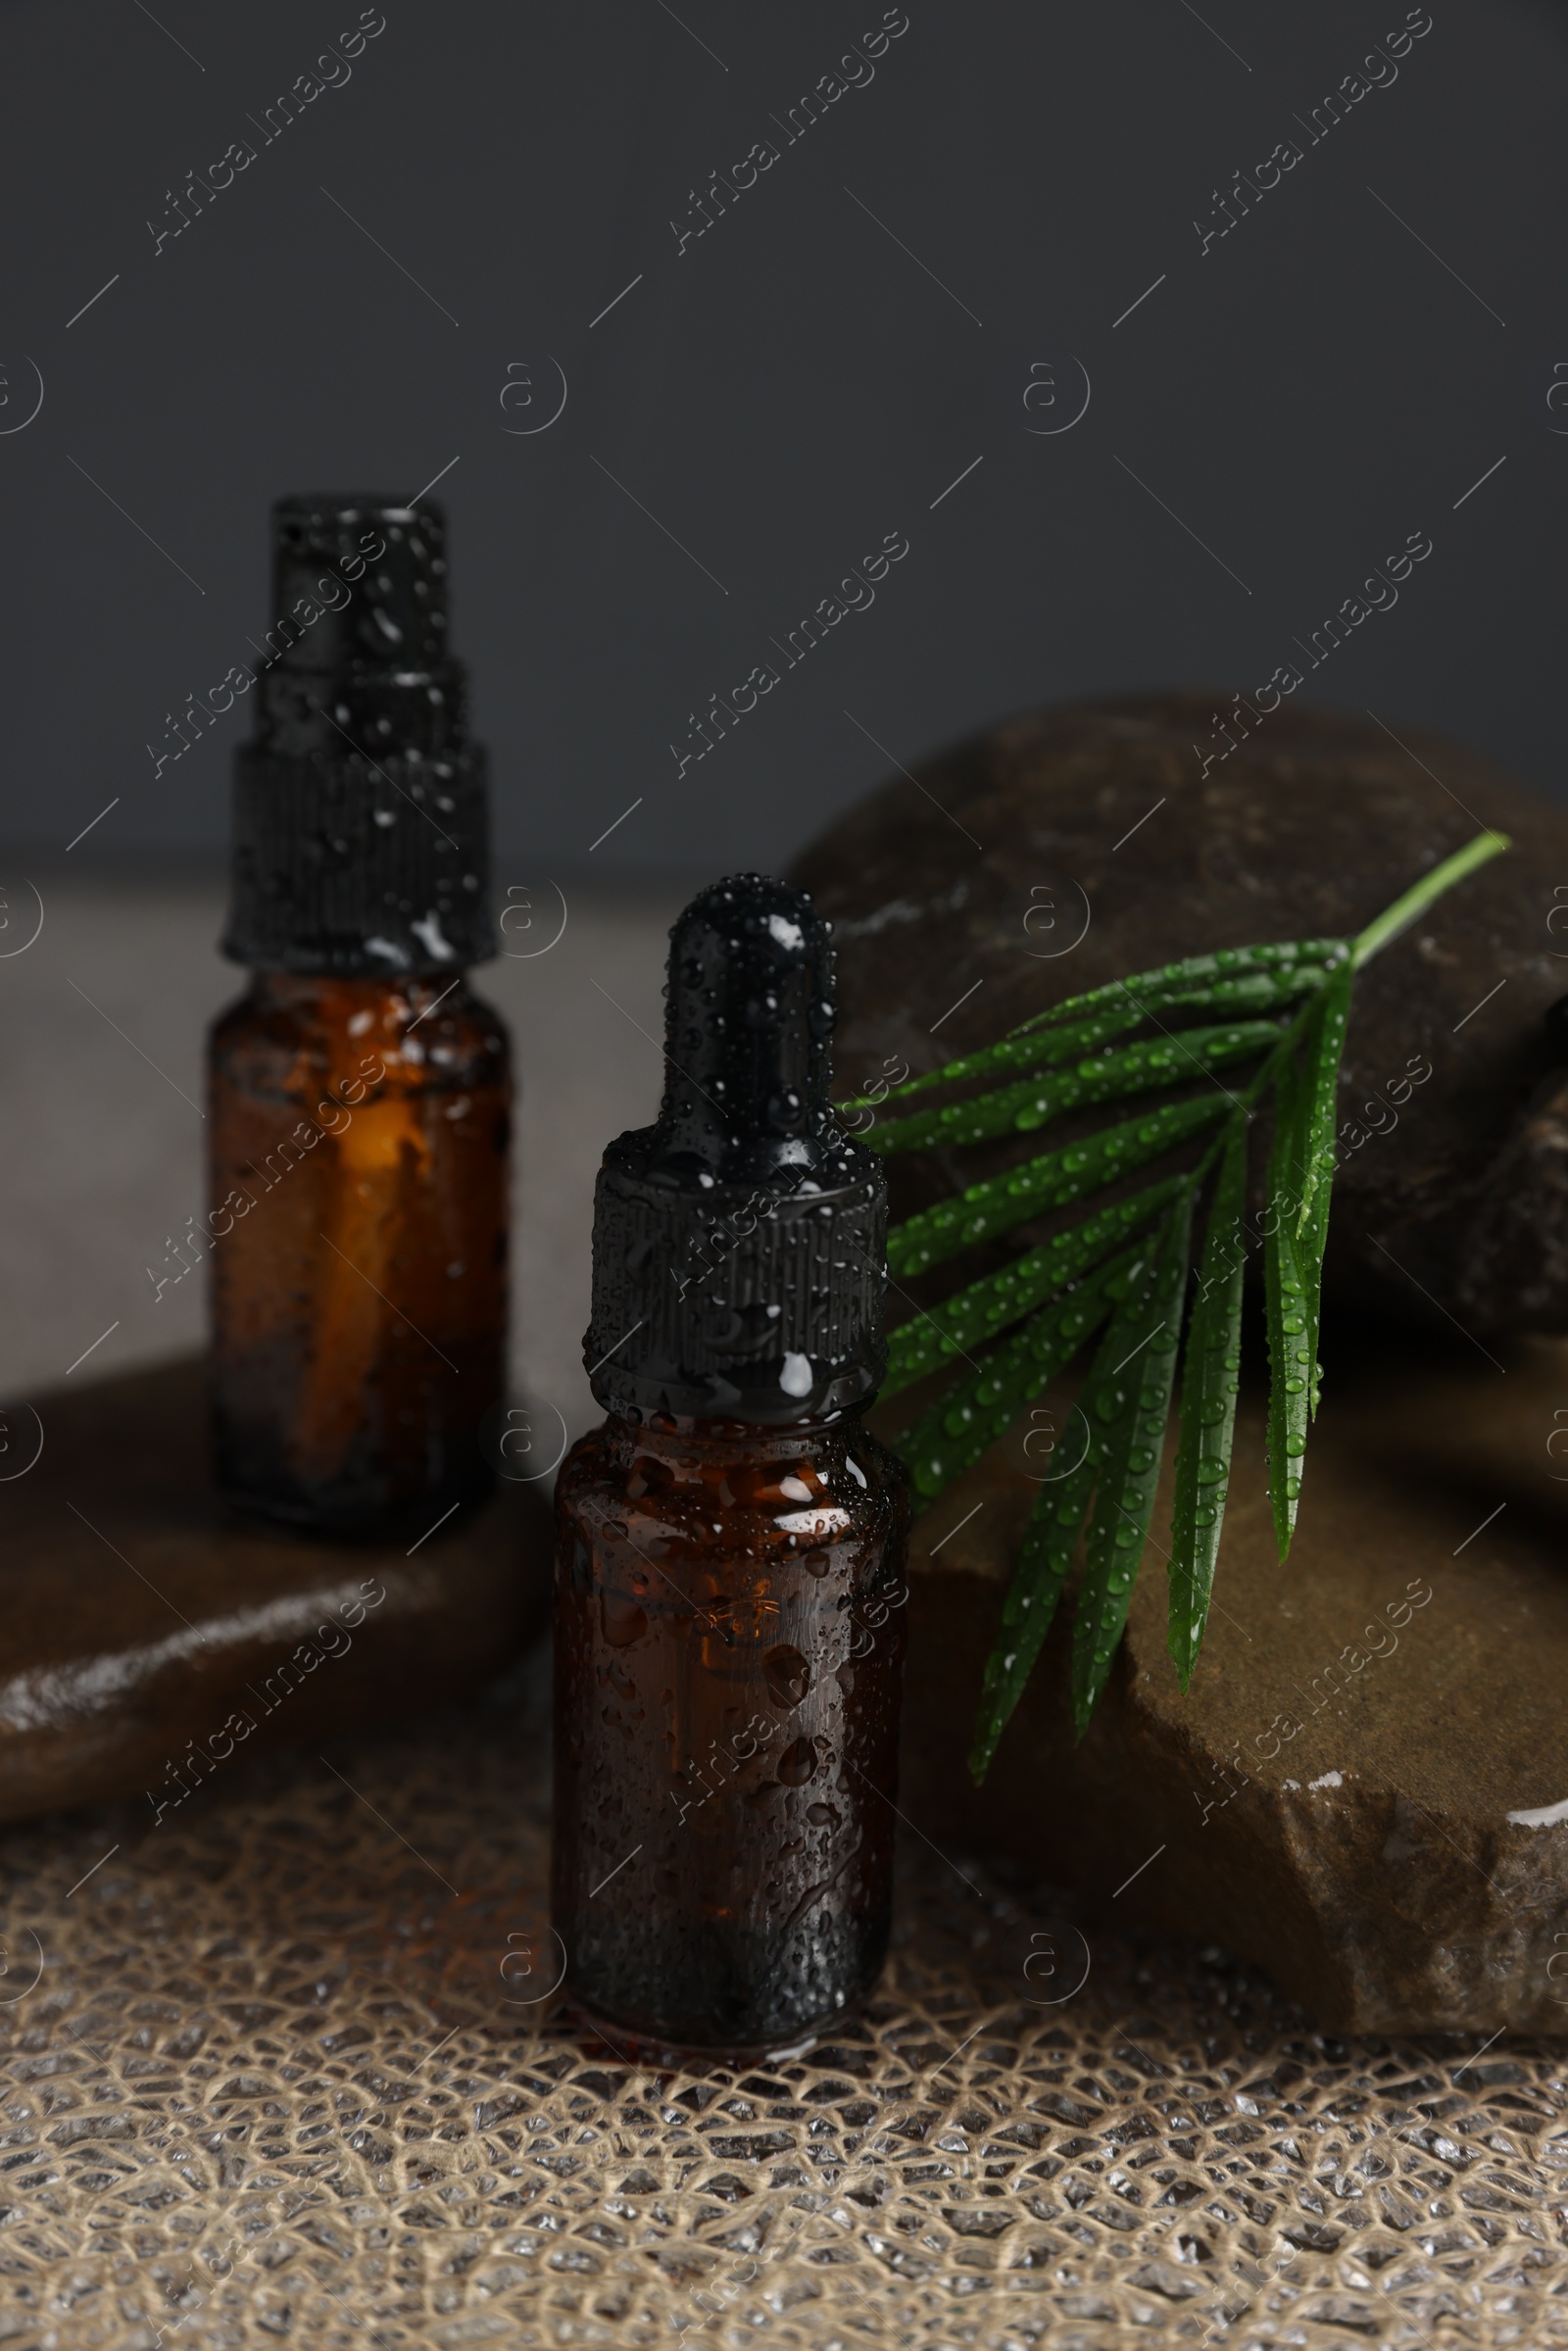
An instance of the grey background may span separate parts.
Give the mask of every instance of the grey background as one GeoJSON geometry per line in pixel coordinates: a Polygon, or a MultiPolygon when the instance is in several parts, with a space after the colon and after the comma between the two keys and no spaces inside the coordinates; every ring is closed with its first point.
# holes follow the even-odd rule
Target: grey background
{"type": "Polygon", "coordinates": [[[772,123],[881,18],[880,6],[596,0],[548,9],[397,0],[352,72],[268,147],[248,125],[359,9],[276,0],[265,10],[12,3],[0,15],[7,238],[0,465],[8,556],[0,585],[10,682],[0,788],[0,847],[35,877],[114,799],[70,866],[213,859],[222,849],[235,713],[155,783],[146,745],[267,626],[266,510],[283,489],[368,486],[410,497],[439,471],[453,534],[455,636],[496,761],[501,883],[774,865],[899,760],[1038,699],[1176,682],[1254,686],[1413,529],[1436,543],[1393,612],[1370,619],[1304,691],[1464,736],[1554,790],[1567,415],[1547,411],[1553,365],[1568,358],[1560,268],[1568,50],[1561,11],[1517,0],[1433,0],[1433,30],[1227,239],[1199,251],[1214,189],[1262,159],[1406,12],[1400,3],[1116,0],[1093,8],[919,0],[874,73],[791,146],[772,123]],[[677,782],[669,744],[892,529],[910,555],[710,759],[677,782]],[[147,219],[239,136],[262,149],[246,172],[156,259],[147,219]],[[756,187],[679,255],[669,220],[764,135],[784,150],[756,187]],[[1022,397],[1032,364],[1054,362],[1066,416],[1072,353],[1093,392],[1071,431],[1033,434],[1022,397]],[[540,416],[556,383],[547,354],[564,370],[566,409],[546,432],[508,434],[507,367],[530,365],[540,416]]]}

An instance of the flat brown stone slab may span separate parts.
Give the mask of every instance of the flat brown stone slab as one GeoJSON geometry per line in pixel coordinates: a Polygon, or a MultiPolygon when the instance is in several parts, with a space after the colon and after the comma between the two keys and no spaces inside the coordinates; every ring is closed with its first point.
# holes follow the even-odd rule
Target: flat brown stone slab
{"type": "Polygon", "coordinates": [[[533,1487],[508,1486],[480,1509],[464,1509],[422,1543],[347,1543],[268,1528],[230,1513],[209,1479],[202,1362],[195,1359],[51,1394],[8,1411],[5,1467],[21,1471],[0,1484],[0,1820],[145,1790],[153,1820],[172,1813],[234,1755],[297,1745],[360,1726],[394,1725],[483,1684],[507,1666],[549,1614],[551,1532],[547,1498],[533,1487]]]}
{"type": "MultiPolygon", "coordinates": [[[[1200,1665],[1184,1699],[1165,1652],[1166,1586],[1156,1543],[1169,1518],[1170,1461],[1124,1641],[1106,1695],[1081,1745],[1072,1743],[1066,1696],[1066,1609],[982,1791],[969,1782],[963,1761],[1008,1562],[1037,1493],[1014,1438],[1003,1442],[915,1524],[905,1803],[945,1852],[1006,1853],[1084,1891],[1120,1924],[1175,1931],[1257,1960],[1325,2026],[1348,2031],[1568,2032],[1568,1489],[1548,1441],[1568,1424],[1568,1346],[1537,1341],[1490,1359],[1378,1352],[1342,1335],[1326,1352],[1330,1375],[1310,1443],[1298,1530],[1286,1567],[1275,1556],[1264,1483],[1261,1398],[1244,1396],[1215,1600],[1200,1665]]],[[[883,1431],[909,1411],[903,1397],[882,1412],[883,1431]]]]}

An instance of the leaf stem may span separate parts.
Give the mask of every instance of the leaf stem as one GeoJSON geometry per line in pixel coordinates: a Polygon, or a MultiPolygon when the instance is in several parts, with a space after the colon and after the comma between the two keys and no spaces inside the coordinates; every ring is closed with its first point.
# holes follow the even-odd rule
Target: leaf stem
{"type": "Polygon", "coordinates": [[[1509,837],[1497,831],[1484,831],[1414,884],[1378,916],[1351,943],[1352,967],[1359,969],[1425,910],[1428,906],[1473,870],[1512,847],[1509,837]]]}
{"type": "MultiPolygon", "coordinates": [[[[1435,901],[1471,872],[1512,847],[1510,837],[1496,831],[1484,831],[1403,893],[1353,939],[1341,943],[1341,955],[1348,953],[1353,970],[1359,968],[1415,920],[1435,901]]],[[[1280,1033],[1280,1039],[1238,1099],[1248,1114],[1272,1084],[1284,1056],[1298,1044],[1317,1004],[1316,996],[1308,998],[1280,1033]]],[[[1200,1181],[1223,1151],[1235,1114],[1215,1137],[1193,1172],[1195,1182],[1200,1181]]]]}

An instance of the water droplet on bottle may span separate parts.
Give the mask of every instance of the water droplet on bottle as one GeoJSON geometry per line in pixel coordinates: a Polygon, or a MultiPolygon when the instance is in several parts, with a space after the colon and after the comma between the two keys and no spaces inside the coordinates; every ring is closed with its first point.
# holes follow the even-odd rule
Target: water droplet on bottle
{"type": "Polygon", "coordinates": [[[799,1650],[787,1644],[780,1644],[768,1649],[762,1660],[763,1674],[769,1695],[775,1705],[786,1709],[799,1704],[807,1694],[811,1678],[809,1665],[799,1650]]]}
{"type": "Polygon", "coordinates": [[[600,1609],[603,1637],[609,1644],[618,1647],[627,1646],[642,1639],[648,1631],[648,1619],[644,1610],[621,1594],[606,1591],[601,1593],[600,1609]]]}
{"type": "Polygon", "coordinates": [[[787,1787],[798,1787],[806,1784],[816,1771],[818,1759],[810,1739],[803,1737],[792,1743],[779,1758],[777,1769],[778,1780],[787,1787]]]}

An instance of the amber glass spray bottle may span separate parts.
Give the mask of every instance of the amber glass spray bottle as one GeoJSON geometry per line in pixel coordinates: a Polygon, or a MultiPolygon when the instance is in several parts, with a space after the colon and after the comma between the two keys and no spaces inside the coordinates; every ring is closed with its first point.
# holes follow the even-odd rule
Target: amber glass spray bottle
{"type": "Polygon", "coordinates": [[[595,1199],[593,1311],[583,1358],[609,1419],[571,1451],[558,1486],[555,1916],[576,2002],[626,2056],[755,2058],[802,2045],[868,1993],[881,1967],[889,1928],[908,1505],[901,1465],[858,1425],[884,1370],[885,1188],[881,1163],[837,1127],[830,1104],[832,964],[826,928],[805,894],[751,874],[716,884],[691,904],[672,931],[667,988],[666,1093],[658,1124],[623,1135],[607,1151],[595,1199]]]}
{"type": "Polygon", "coordinates": [[[251,989],[216,1022],[210,1041],[213,1310],[212,1402],[219,1480],[237,1505],[289,1521],[346,1533],[421,1521],[489,1489],[478,1425],[505,1389],[509,1045],[501,1020],[468,991],[466,969],[495,953],[488,907],[484,753],[466,741],[465,673],[447,655],[445,531],[440,513],[368,498],[284,499],[274,510],[274,624],[256,669],[256,737],[236,755],[233,891],[223,953],[252,969],[251,989]]]}

